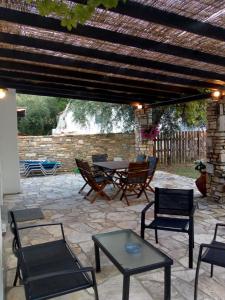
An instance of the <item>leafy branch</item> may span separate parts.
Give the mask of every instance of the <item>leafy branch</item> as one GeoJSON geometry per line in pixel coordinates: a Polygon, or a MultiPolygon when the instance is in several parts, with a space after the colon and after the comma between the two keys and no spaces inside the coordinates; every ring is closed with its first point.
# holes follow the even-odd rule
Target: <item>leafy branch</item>
{"type": "MultiPolygon", "coordinates": [[[[40,15],[45,16],[54,15],[60,18],[62,26],[67,28],[70,32],[74,28],[76,28],[78,24],[83,24],[92,17],[96,9],[101,6],[107,9],[116,8],[120,0],[88,0],[86,4],[76,4],[72,5],[65,2],[61,0],[25,0],[29,3],[32,3],[37,9],[39,11],[40,15]]],[[[127,0],[121,0],[126,4],[127,0]]]]}

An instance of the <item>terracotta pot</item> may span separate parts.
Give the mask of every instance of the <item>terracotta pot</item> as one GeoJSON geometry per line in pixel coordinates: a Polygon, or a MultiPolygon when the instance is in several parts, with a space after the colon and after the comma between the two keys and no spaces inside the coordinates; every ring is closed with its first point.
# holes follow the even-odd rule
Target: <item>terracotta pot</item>
{"type": "Polygon", "coordinates": [[[202,172],[200,176],[195,182],[197,187],[201,194],[205,197],[206,195],[206,172],[202,172]]]}

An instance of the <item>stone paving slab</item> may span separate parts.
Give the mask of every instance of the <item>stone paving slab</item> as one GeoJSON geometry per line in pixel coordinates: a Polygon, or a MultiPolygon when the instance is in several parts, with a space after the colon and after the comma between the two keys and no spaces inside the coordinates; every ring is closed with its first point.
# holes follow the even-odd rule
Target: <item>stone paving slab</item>
{"type": "MultiPolygon", "coordinates": [[[[93,234],[128,228],[132,229],[139,234],[140,230],[140,214],[146,203],[145,198],[131,200],[129,207],[117,198],[110,202],[100,198],[92,204],[77,192],[83,184],[83,180],[80,175],[68,174],[62,174],[54,176],[25,178],[21,180],[22,186],[22,193],[17,195],[7,195],[4,199],[4,205],[9,209],[13,208],[20,209],[40,206],[46,219],[28,222],[30,224],[56,222],[63,222],[67,239],[73,250],[84,265],[94,265],[94,250],[91,238],[93,234]]],[[[193,300],[193,286],[195,274],[195,270],[188,269],[188,238],[183,234],[163,231],[159,232],[159,244],[155,245],[153,233],[149,229],[146,233],[146,239],[154,245],[169,255],[174,261],[172,268],[172,300],[193,300]]],[[[152,186],[172,188],[194,189],[195,199],[199,204],[195,217],[195,238],[194,259],[196,263],[200,242],[211,242],[216,221],[225,222],[225,212],[223,207],[214,203],[209,203],[201,197],[195,187],[194,180],[160,171],[156,171],[152,186]]],[[[158,300],[163,299],[163,285],[164,279],[162,270],[157,270],[150,272],[143,273],[132,277],[130,300],[158,300]]],[[[120,273],[105,256],[101,253],[102,271],[97,276],[100,300],[119,300],[122,296],[122,277],[120,273]]],[[[215,267],[215,277],[210,278],[209,266],[202,264],[199,280],[199,299],[210,300],[225,300],[225,269],[215,267]]],[[[8,230],[4,238],[4,248],[6,257],[7,279],[7,300],[25,300],[22,286],[13,288],[12,284],[15,273],[16,260],[11,251],[12,234],[8,230]]],[[[23,243],[30,245],[55,239],[60,235],[59,231],[54,228],[43,228],[26,231],[23,237],[23,243]]],[[[89,300],[94,299],[92,288],[88,290],[56,298],[60,300],[89,300]]],[[[115,192],[114,187],[108,187],[107,192],[112,196],[115,192]]],[[[146,216],[150,220],[153,215],[153,209],[146,216]]],[[[154,195],[149,193],[149,199],[153,201],[154,195]]],[[[221,232],[221,239],[225,237],[225,232],[221,232]]]]}

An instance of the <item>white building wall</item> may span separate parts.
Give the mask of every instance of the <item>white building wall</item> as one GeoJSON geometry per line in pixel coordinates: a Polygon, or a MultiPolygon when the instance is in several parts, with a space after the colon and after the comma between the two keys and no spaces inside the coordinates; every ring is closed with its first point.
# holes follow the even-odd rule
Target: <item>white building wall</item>
{"type": "Polygon", "coordinates": [[[4,296],[4,283],[3,270],[4,266],[3,259],[3,253],[2,236],[3,228],[6,224],[2,224],[1,215],[1,211],[3,203],[3,194],[19,193],[20,191],[19,159],[18,153],[17,140],[17,123],[16,100],[16,95],[15,90],[8,90],[6,97],[4,99],[0,99],[0,300],[2,300],[4,296]]]}
{"type": "Polygon", "coordinates": [[[17,122],[16,99],[16,95],[15,90],[10,89],[4,99],[0,99],[0,157],[2,168],[2,184],[3,194],[7,194],[16,193],[20,192],[20,183],[19,164],[19,160],[17,142],[17,122]]]}

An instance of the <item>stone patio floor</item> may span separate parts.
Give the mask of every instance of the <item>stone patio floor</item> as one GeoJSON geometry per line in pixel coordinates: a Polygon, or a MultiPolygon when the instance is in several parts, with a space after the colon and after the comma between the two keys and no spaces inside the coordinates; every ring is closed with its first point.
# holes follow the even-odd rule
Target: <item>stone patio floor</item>
{"type": "MultiPolygon", "coordinates": [[[[140,214],[146,203],[146,199],[132,200],[129,207],[117,198],[109,203],[100,197],[93,205],[87,200],[83,199],[83,195],[78,194],[78,190],[82,186],[83,181],[80,175],[68,174],[46,177],[37,177],[22,179],[22,193],[17,195],[7,195],[4,199],[4,204],[8,209],[17,208],[41,207],[46,219],[30,222],[32,223],[63,222],[67,239],[71,247],[85,266],[94,265],[94,250],[91,238],[93,234],[127,228],[131,228],[138,233],[140,232],[140,214]]],[[[163,231],[159,232],[159,245],[155,245],[153,232],[146,230],[146,239],[171,257],[174,261],[172,268],[172,300],[189,300],[193,299],[193,287],[196,263],[194,269],[188,269],[188,238],[183,234],[163,231]]],[[[223,206],[208,202],[200,196],[195,187],[194,180],[159,171],[154,176],[153,186],[173,188],[195,188],[195,200],[200,203],[195,215],[195,237],[194,260],[196,262],[200,243],[207,243],[211,241],[214,231],[215,223],[225,221],[225,211],[223,206]]],[[[163,299],[164,285],[164,273],[161,269],[144,273],[131,277],[130,300],[157,300],[163,299]]],[[[102,272],[97,274],[97,278],[100,300],[118,300],[122,298],[122,275],[101,252],[102,272]]],[[[225,270],[215,266],[214,277],[210,278],[210,266],[202,262],[199,281],[199,299],[225,300],[225,270]]],[[[16,260],[11,251],[12,236],[9,229],[4,237],[4,245],[7,269],[7,300],[25,300],[23,287],[11,287],[15,273],[16,260]]],[[[59,236],[59,232],[54,228],[42,228],[31,231],[27,230],[22,241],[27,244],[33,244],[51,240],[59,236]]],[[[94,300],[93,290],[90,289],[56,298],[62,300],[94,300]]],[[[108,192],[114,195],[115,191],[112,187],[108,187],[108,192]]],[[[221,232],[220,238],[225,238],[225,232],[221,232]]],[[[153,201],[153,195],[149,192],[149,199],[153,201]]],[[[151,210],[147,218],[151,218],[153,211],[151,210]]]]}

